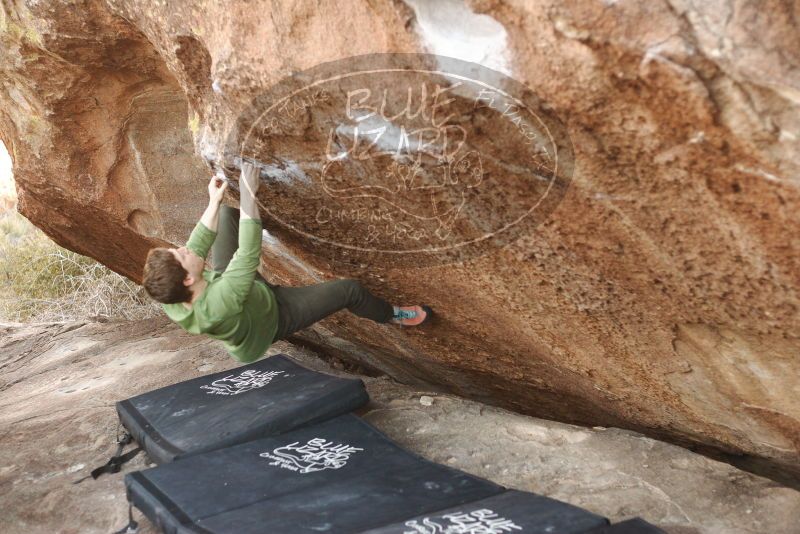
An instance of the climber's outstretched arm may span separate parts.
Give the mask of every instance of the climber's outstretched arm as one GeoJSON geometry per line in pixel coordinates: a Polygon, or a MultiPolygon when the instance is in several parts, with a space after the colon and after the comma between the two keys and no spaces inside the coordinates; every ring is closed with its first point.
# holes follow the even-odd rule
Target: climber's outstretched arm
{"type": "Polygon", "coordinates": [[[209,203],[200,220],[211,232],[217,232],[219,209],[224,193],[227,188],[228,182],[213,176],[208,185],[209,203]]]}
{"type": "Polygon", "coordinates": [[[206,300],[213,309],[213,317],[226,317],[240,312],[252,286],[260,260],[262,227],[255,195],[259,184],[259,170],[251,164],[245,163],[242,167],[242,171],[239,183],[240,197],[239,247],[232,257],[219,282],[209,287],[206,300]]]}
{"type": "Polygon", "coordinates": [[[215,239],[218,225],[218,217],[220,204],[224,193],[228,183],[213,176],[208,186],[209,198],[209,203],[200,220],[195,226],[186,244],[186,247],[202,258],[206,258],[209,250],[215,239]]]}

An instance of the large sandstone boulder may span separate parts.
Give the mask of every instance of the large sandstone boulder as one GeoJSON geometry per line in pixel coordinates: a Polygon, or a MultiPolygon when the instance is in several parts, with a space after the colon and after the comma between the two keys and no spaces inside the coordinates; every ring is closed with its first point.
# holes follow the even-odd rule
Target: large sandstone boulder
{"type": "MultiPolygon", "coordinates": [[[[302,109],[289,131],[258,129],[248,138],[258,159],[269,152],[260,199],[265,210],[264,274],[277,284],[307,284],[333,277],[356,276],[376,293],[398,303],[428,302],[438,317],[429,328],[402,330],[339,314],[298,337],[319,348],[382,370],[408,383],[426,384],[529,414],[570,422],[630,428],[710,453],[789,482],[800,479],[800,360],[800,298],[800,156],[800,36],[796,4],[777,1],[526,1],[422,2],[156,2],[132,0],[58,0],[0,3],[0,136],[13,158],[22,212],[61,244],[94,258],[137,281],[149,246],[182,243],[203,209],[206,182],[214,171],[234,177],[236,161],[225,151],[255,98],[288,77],[354,55],[390,52],[430,52],[480,63],[530,89],[569,160],[552,177],[559,202],[472,254],[426,261],[424,255],[364,254],[342,245],[370,242],[372,221],[344,216],[322,243],[318,205],[335,201],[325,195],[370,185],[378,190],[382,180],[354,164],[323,168],[314,147],[322,124],[333,116],[329,108],[302,109]]],[[[445,229],[462,238],[491,225],[541,194],[540,182],[517,180],[527,171],[511,131],[501,129],[496,112],[463,114],[471,145],[485,150],[486,188],[463,179],[461,193],[471,201],[463,211],[446,211],[451,199],[430,197],[429,209],[459,214],[445,229]]],[[[425,198],[402,198],[419,210],[425,198]]],[[[375,197],[372,205],[385,208],[387,199],[375,197]]]]}

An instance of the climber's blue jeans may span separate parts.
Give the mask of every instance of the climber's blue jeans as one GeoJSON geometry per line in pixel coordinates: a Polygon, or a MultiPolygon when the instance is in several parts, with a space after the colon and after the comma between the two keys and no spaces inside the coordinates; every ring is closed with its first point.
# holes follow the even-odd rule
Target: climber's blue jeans
{"type": "MultiPolygon", "coordinates": [[[[296,287],[273,285],[256,272],[256,279],[265,283],[274,294],[278,304],[278,328],[275,341],[282,339],[342,309],[347,309],[356,315],[381,323],[387,323],[393,316],[393,306],[388,302],[370,293],[357,279],[338,279],[307,286],[296,287]]],[[[211,247],[211,268],[222,273],[238,247],[238,236],[239,210],[222,204],[220,208],[217,235],[211,247]]]]}

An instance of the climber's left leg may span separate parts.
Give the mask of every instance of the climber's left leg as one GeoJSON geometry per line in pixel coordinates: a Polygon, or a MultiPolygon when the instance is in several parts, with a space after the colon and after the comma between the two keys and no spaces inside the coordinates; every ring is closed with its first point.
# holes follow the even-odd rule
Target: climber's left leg
{"type": "Polygon", "coordinates": [[[223,204],[220,205],[217,234],[211,247],[210,254],[210,264],[212,269],[219,272],[224,272],[232,257],[238,248],[238,236],[239,210],[223,204]]]}
{"type": "Polygon", "coordinates": [[[389,302],[370,293],[359,281],[352,279],[337,279],[309,286],[297,287],[280,286],[273,289],[279,308],[279,324],[275,340],[281,339],[318,321],[338,311],[346,308],[356,315],[381,323],[389,322],[393,318],[394,308],[389,302]]]}
{"type": "MultiPolygon", "coordinates": [[[[238,248],[238,233],[240,214],[238,209],[221,203],[219,214],[217,235],[211,247],[210,254],[210,263],[211,269],[220,272],[224,272],[231,259],[238,248]]],[[[260,273],[256,272],[256,279],[260,279],[270,287],[276,287],[266,281],[260,273]]]]}

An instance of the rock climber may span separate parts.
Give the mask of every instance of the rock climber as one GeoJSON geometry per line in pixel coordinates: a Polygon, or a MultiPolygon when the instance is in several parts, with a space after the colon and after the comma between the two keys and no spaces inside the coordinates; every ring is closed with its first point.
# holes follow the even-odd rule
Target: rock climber
{"type": "Polygon", "coordinates": [[[372,294],[356,279],[336,279],[313,285],[298,287],[272,285],[257,272],[261,251],[262,227],[256,195],[260,183],[258,167],[248,162],[243,162],[240,178],[240,210],[221,203],[228,181],[213,177],[208,186],[209,204],[190,236],[185,246],[177,248],[155,247],[148,252],[144,269],[143,284],[148,294],[161,304],[167,316],[190,333],[201,333],[222,341],[227,351],[240,362],[251,362],[261,357],[272,343],[308,326],[344,308],[359,316],[381,323],[391,323],[406,326],[417,326],[430,321],[432,310],[427,306],[396,306],[372,294]],[[205,260],[211,248],[211,269],[205,269],[205,260]]]}

